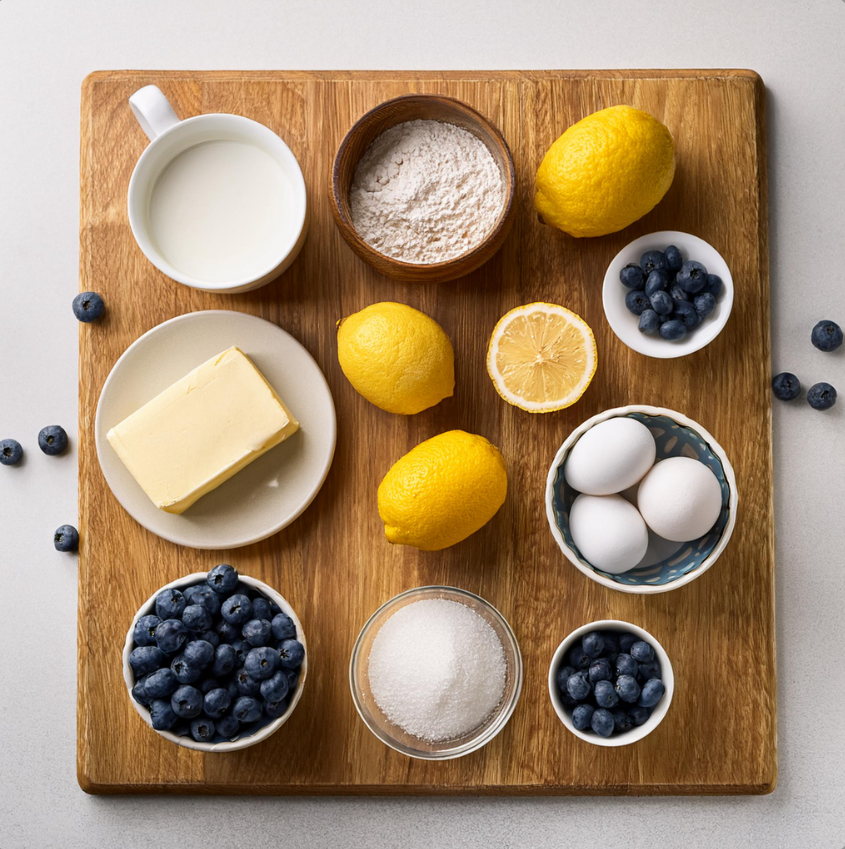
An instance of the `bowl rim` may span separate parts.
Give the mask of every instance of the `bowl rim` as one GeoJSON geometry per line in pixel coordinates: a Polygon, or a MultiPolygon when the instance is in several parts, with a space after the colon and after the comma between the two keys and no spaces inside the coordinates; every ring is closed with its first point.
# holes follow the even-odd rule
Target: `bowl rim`
{"type": "Polygon", "coordinates": [[[630,349],[650,358],[669,359],[684,357],[704,348],[717,338],[727,323],[732,312],[735,288],[730,268],[721,253],[711,244],[699,236],[681,231],[665,230],[645,234],[630,242],[614,256],[607,268],[602,287],[602,304],[605,317],[615,336],[630,349]],[[679,344],[663,340],[663,348],[648,351],[642,341],[652,337],[645,337],[637,330],[635,335],[629,334],[612,319],[608,307],[611,298],[624,297],[624,288],[615,274],[611,276],[611,268],[629,252],[641,253],[648,244],[655,241],[664,242],[666,246],[674,243],[680,246],[700,243],[714,252],[724,266],[725,274],[721,275],[724,283],[724,294],[719,303],[719,315],[707,327],[699,329],[679,344]]]}
{"type": "Polygon", "coordinates": [[[373,612],[362,627],[354,643],[350,658],[348,677],[353,703],[360,718],[375,737],[390,748],[410,758],[429,761],[441,761],[459,758],[481,749],[501,732],[512,716],[520,699],[524,676],[524,664],[518,641],[514,632],[504,615],[487,600],[470,591],[447,585],[426,585],[406,590],[388,599],[373,612]],[[512,694],[494,721],[479,735],[454,748],[438,752],[424,752],[420,750],[412,750],[390,737],[379,728],[372,725],[364,709],[356,686],[355,677],[365,637],[384,612],[401,601],[424,592],[445,593],[440,597],[460,602],[463,597],[486,609],[499,622],[513,649],[515,661],[515,682],[512,694]],[[449,594],[458,598],[448,598],[449,594]]]}
{"type": "Polygon", "coordinates": [[[297,629],[297,640],[304,646],[305,654],[297,687],[286,712],[253,734],[236,740],[216,743],[199,742],[188,736],[179,736],[168,730],[153,729],[149,709],[137,702],[131,694],[136,679],[129,663],[129,656],[134,646],[134,628],[140,617],[154,611],[155,598],[162,591],[173,588],[180,589],[205,582],[208,572],[196,572],[174,580],[159,588],[140,606],[129,627],[122,652],[123,676],[131,704],[149,727],[158,734],[178,746],[203,752],[218,753],[242,750],[258,743],[272,735],[287,722],[300,700],[307,676],[308,656],[307,643],[301,622],[292,607],[283,596],[264,582],[249,576],[239,574],[239,581],[260,591],[277,604],[293,621],[297,629]]]}
{"type": "Polygon", "coordinates": [[[708,570],[724,551],[733,533],[736,522],[738,499],[737,485],[733,468],[723,448],[707,430],[689,417],[671,409],[646,405],[629,405],[610,409],[596,414],[574,429],[564,441],[556,453],[547,475],[545,499],[547,519],[552,533],[559,547],[567,559],[580,571],[593,580],[611,589],[634,594],[657,594],[677,589],[691,582],[708,570]],[[626,416],[631,413],[640,413],[652,416],[662,416],[670,418],[680,425],[694,430],[708,445],[721,462],[730,493],[728,505],[728,519],[721,536],[714,548],[698,567],[675,580],[663,585],[618,583],[583,565],[568,546],[556,521],[554,510],[554,485],[559,467],[580,437],[595,425],[612,418],[626,416]]]}
{"type": "MultiPolygon", "coordinates": [[[[515,166],[511,149],[498,127],[472,106],[456,98],[435,93],[418,92],[401,95],[382,102],[367,111],[354,122],[344,136],[335,154],[332,164],[330,184],[333,210],[336,216],[348,228],[343,234],[352,238],[360,250],[369,256],[391,264],[394,268],[410,270],[446,271],[479,255],[509,226],[514,203],[516,188],[515,166]],[[446,102],[452,107],[469,114],[492,136],[498,140],[504,150],[506,163],[505,198],[501,211],[494,226],[479,243],[469,250],[447,260],[434,263],[412,263],[392,257],[377,250],[363,240],[345,210],[340,190],[340,180],[339,165],[341,157],[364,122],[372,116],[388,107],[401,102],[427,100],[446,102]]],[[[484,139],[480,139],[489,150],[490,146],[484,139]]]]}
{"type": "Polygon", "coordinates": [[[577,737],[594,745],[614,748],[632,744],[646,737],[660,725],[667,714],[673,698],[675,686],[674,670],[668,655],[661,643],[649,632],[643,628],[623,620],[606,619],[584,624],[575,629],[561,641],[554,653],[549,667],[548,680],[548,689],[553,708],[564,726],[577,737]],[[580,731],[574,727],[569,713],[563,704],[557,692],[555,674],[565,653],[579,637],[593,630],[620,630],[630,631],[649,643],[654,649],[661,666],[661,675],[666,689],[664,695],[647,721],[642,725],[624,733],[606,738],[580,731]]]}

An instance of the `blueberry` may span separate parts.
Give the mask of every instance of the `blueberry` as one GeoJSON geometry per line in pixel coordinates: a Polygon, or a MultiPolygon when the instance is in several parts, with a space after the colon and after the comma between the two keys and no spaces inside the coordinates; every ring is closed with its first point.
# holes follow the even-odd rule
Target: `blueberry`
{"type": "Polygon", "coordinates": [[[219,646],[221,642],[220,637],[216,632],[211,630],[208,630],[203,632],[199,635],[199,639],[203,640],[211,644],[215,649],[219,646]]]}
{"type": "Polygon", "coordinates": [[[689,294],[679,286],[677,284],[669,287],[669,293],[673,300],[674,301],[681,301],[685,302],[689,300],[689,294]]]}
{"type": "Polygon", "coordinates": [[[215,656],[215,650],[213,646],[204,640],[199,639],[188,642],[184,650],[184,655],[187,662],[201,670],[204,669],[211,664],[215,656]]]}
{"type": "Polygon", "coordinates": [[[292,619],[286,614],[280,612],[275,614],[271,622],[271,626],[273,637],[277,640],[282,640],[296,637],[296,629],[292,619]]]}
{"type": "Polygon", "coordinates": [[[51,456],[60,454],[67,448],[68,442],[67,432],[60,426],[54,425],[43,428],[38,435],[38,444],[43,453],[51,456]]]}
{"type": "Polygon", "coordinates": [[[188,629],[193,631],[200,632],[204,631],[211,627],[212,623],[212,616],[206,608],[198,604],[189,604],[185,608],[182,614],[182,620],[188,629]]]}
{"type": "Polygon", "coordinates": [[[687,328],[681,320],[673,319],[666,321],[660,326],[659,333],[661,337],[669,341],[679,341],[687,335],[687,328]]]}
{"type": "Polygon", "coordinates": [[[617,657],[615,667],[616,675],[628,675],[636,678],[638,671],[638,664],[629,654],[622,652],[617,657]]]}
{"type": "Polygon", "coordinates": [[[608,631],[603,632],[605,644],[604,656],[609,658],[612,656],[611,662],[615,661],[615,656],[620,652],[620,642],[618,632],[608,631]]]}
{"type": "Polygon", "coordinates": [[[614,722],[614,729],[615,733],[624,733],[631,730],[633,727],[634,723],[627,710],[619,708],[611,712],[614,722]]]}
{"type": "Polygon", "coordinates": [[[68,525],[62,525],[54,531],[53,539],[55,550],[62,552],[72,552],[78,550],[79,540],[79,534],[75,527],[68,525]]]}
{"type": "Polygon", "coordinates": [[[595,660],[590,667],[588,675],[591,683],[595,683],[599,681],[609,681],[612,676],[612,670],[610,661],[606,657],[602,657],[595,660]]]}
{"type": "Polygon", "coordinates": [[[266,701],[273,702],[279,702],[287,696],[289,689],[289,685],[287,677],[283,671],[278,671],[269,678],[261,682],[260,687],[260,694],[266,701]]]}
{"type": "Polygon", "coordinates": [[[592,658],[584,652],[581,644],[575,644],[570,650],[568,656],[569,665],[573,667],[577,670],[584,670],[588,669],[592,662],[592,658]]]}
{"type": "Polygon", "coordinates": [[[641,314],[639,320],[638,327],[641,332],[651,335],[658,331],[661,323],[660,318],[656,312],[652,309],[646,309],[641,314]]]}
{"type": "Polygon", "coordinates": [[[226,621],[233,625],[240,626],[252,618],[251,613],[252,607],[250,599],[246,595],[240,594],[236,594],[231,596],[223,602],[221,609],[221,614],[226,621]]]}
{"type": "Polygon", "coordinates": [[[707,282],[705,286],[702,290],[702,293],[706,293],[712,295],[715,300],[718,300],[723,290],[723,281],[718,275],[708,274],[707,278],[707,282]]]}
{"type": "MultiPolygon", "coordinates": [[[[245,660],[244,667],[249,676],[255,680],[260,681],[272,676],[278,668],[280,664],[280,651],[267,646],[254,648],[250,651],[245,660]]],[[[294,641],[284,641],[287,642],[296,642],[294,641]]]]}
{"type": "Polygon", "coordinates": [[[241,667],[244,665],[247,656],[253,647],[245,640],[241,639],[233,641],[232,646],[236,655],[236,666],[241,667]]]}
{"type": "Polygon", "coordinates": [[[683,259],[679,249],[673,245],[669,245],[664,252],[666,258],[667,268],[670,272],[676,273],[681,270],[683,263],[683,259]]]}
{"type": "Polygon", "coordinates": [[[628,711],[634,726],[638,727],[642,725],[647,721],[651,714],[651,709],[639,705],[635,705],[630,707],[629,711],[628,711]]]}
{"type": "Polygon", "coordinates": [[[296,688],[299,678],[299,670],[283,669],[288,679],[289,685],[289,692],[293,692],[296,688]]]}
{"type": "Polygon", "coordinates": [[[239,695],[245,695],[254,697],[259,695],[260,691],[260,681],[252,678],[244,668],[238,670],[235,677],[235,681],[239,695]]]}
{"type": "Polygon", "coordinates": [[[134,648],[129,656],[129,663],[136,676],[140,676],[152,673],[161,667],[166,664],[166,657],[158,647],[154,646],[143,646],[134,648]]]}
{"type": "Polygon", "coordinates": [[[629,632],[625,632],[619,638],[619,651],[623,653],[629,653],[633,644],[639,640],[639,637],[629,632]]]}
{"type": "Polygon", "coordinates": [[[837,393],[834,387],[828,383],[824,382],[820,382],[811,386],[807,393],[807,400],[811,407],[818,410],[826,410],[834,406],[836,401],[837,393]]]}
{"type": "Polygon", "coordinates": [[[652,250],[644,253],[641,258],[640,265],[643,270],[647,275],[656,270],[668,270],[668,262],[664,253],[656,250],[652,250]]]}
{"type": "Polygon", "coordinates": [[[242,633],[244,639],[250,646],[255,647],[263,646],[269,643],[271,636],[271,623],[263,619],[252,619],[243,626],[242,633]]]}
{"type": "Polygon", "coordinates": [[[144,706],[149,706],[152,700],[152,696],[146,691],[146,685],[151,675],[144,675],[136,680],[131,692],[132,696],[135,700],[135,701],[144,706]]]}
{"type": "Polygon", "coordinates": [[[600,632],[591,632],[582,637],[582,649],[590,658],[594,659],[599,657],[604,649],[604,640],[600,632]]]}
{"type": "Polygon", "coordinates": [[[271,600],[270,605],[271,615],[271,619],[277,615],[282,612],[281,609],[277,603],[271,600]]]}
{"type": "Polygon", "coordinates": [[[205,718],[193,719],[190,724],[190,733],[194,740],[198,742],[209,742],[213,739],[215,732],[215,724],[211,719],[205,718]]]}
{"type": "Polygon", "coordinates": [[[201,584],[189,588],[185,590],[185,596],[186,600],[189,605],[199,605],[203,607],[215,618],[219,613],[221,606],[221,600],[219,595],[215,592],[206,584],[201,584]]]}
{"type": "Polygon", "coordinates": [[[208,574],[207,579],[207,583],[210,588],[217,593],[222,594],[227,594],[234,591],[238,583],[238,572],[230,565],[224,563],[213,568],[208,574]]]}
{"type": "Polygon", "coordinates": [[[23,450],[19,442],[13,439],[4,439],[0,441],[0,464],[9,466],[17,464],[23,458],[23,450]]]}
{"type": "Polygon", "coordinates": [[[645,309],[649,308],[649,300],[642,291],[635,290],[627,293],[625,300],[625,304],[628,310],[635,315],[640,316],[645,309]]]}
{"type": "Polygon", "coordinates": [[[227,690],[222,688],[216,688],[205,693],[203,703],[203,709],[206,715],[214,719],[221,717],[229,709],[231,702],[230,696],[227,690]]]}
{"type": "Polygon", "coordinates": [[[150,705],[150,712],[152,727],[157,730],[169,730],[177,723],[177,715],[173,709],[169,700],[161,699],[154,699],[150,705]]]}
{"type": "Polygon", "coordinates": [[[220,682],[214,678],[203,678],[198,688],[205,697],[210,691],[221,688],[220,682]]]}
{"type": "Polygon", "coordinates": [[[653,661],[655,657],[654,649],[646,642],[640,640],[636,642],[631,646],[630,653],[631,657],[639,663],[647,663],[653,661]]]}
{"type": "Polygon", "coordinates": [[[174,674],[177,680],[181,684],[192,684],[198,680],[201,674],[201,670],[197,667],[187,661],[183,653],[179,653],[173,660],[170,667],[174,674]]]}
{"type": "Polygon", "coordinates": [[[645,275],[642,268],[636,264],[630,263],[623,268],[620,272],[620,279],[623,285],[630,289],[635,290],[642,289],[645,282],[645,275]]]}
{"type": "Polygon", "coordinates": [[[650,297],[650,303],[653,310],[659,315],[668,315],[673,311],[675,304],[672,298],[666,291],[659,290],[650,297]]]}
{"type": "Polygon", "coordinates": [[[161,668],[154,672],[147,678],[146,691],[149,696],[154,699],[164,699],[169,697],[178,688],[179,682],[172,668],[161,668]]]}
{"type": "Polygon", "coordinates": [[[648,276],[644,290],[646,295],[650,297],[658,291],[666,290],[669,282],[668,273],[664,270],[654,270],[648,276]]]}
{"type": "Polygon", "coordinates": [[[272,613],[269,601],[263,597],[260,596],[252,599],[252,614],[255,619],[271,621],[275,614],[272,613]]]}
{"type": "Polygon", "coordinates": [[[577,671],[573,666],[564,665],[559,668],[556,674],[556,682],[558,690],[562,692],[566,692],[566,680],[577,671]]]}
{"type": "Polygon", "coordinates": [[[199,715],[202,709],[203,703],[203,697],[200,691],[195,687],[188,685],[182,685],[171,695],[171,707],[177,716],[184,719],[191,719],[199,715]]]}
{"type": "Polygon", "coordinates": [[[641,689],[635,678],[630,675],[619,675],[616,681],[616,691],[621,700],[630,703],[636,702],[640,695],[641,689]]]}
{"type": "Polygon", "coordinates": [[[574,709],[572,713],[572,723],[577,730],[584,731],[589,730],[592,717],[595,709],[592,705],[586,704],[579,704],[574,709]]]}
{"type": "Polygon", "coordinates": [[[716,304],[715,298],[710,293],[702,293],[695,296],[693,303],[696,311],[701,319],[705,318],[715,310],[716,304]]]}
{"type": "Polygon", "coordinates": [[[780,400],[785,401],[789,401],[797,398],[801,390],[801,386],[800,381],[796,375],[788,372],[783,372],[775,376],[772,381],[773,394],[780,400]]]}
{"type": "Polygon", "coordinates": [[[156,613],[162,620],[173,619],[180,619],[186,607],[187,603],[183,594],[177,589],[169,589],[160,592],[156,597],[155,604],[155,609],[156,613]]]}
{"type": "Polygon", "coordinates": [[[700,319],[693,304],[687,301],[673,301],[674,311],[671,316],[672,319],[680,321],[688,330],[694,327],[699,323],[700,319]]]}
{"type": "Polygon", "coordinates": [[[660,679],[662,676],[659,664],[656,659],[650,662],[640,663],[637,678],[639,682],[643,682],[653,678],[660,679]]]}
{"type": "Polygon", "coordinates": [[[230,714],[223,717],[216,721],[216,729],[218,734],[225,738],[230,740],[235,737],[239,729],[240,724],[236,718],[230,714]]]}
{"type": "Polygon", "coordinates": [[[584,670],[580,670],[571,676],[567,681],[567,692],[575,701],[581,701],[587,698],[590,694],[592,688],[589,682],[587,674],[584,670]]]}
{"type": "Polygon", "coordinates": [[[183,622],[178,619],[166,619],[156,628],[156,644],[165,654],[172,655],[180,651],[188,640],[188,631],[183,622]]]}
{"type": "Polygon", "coordinates": [[[281,642],[277,647],[279,657],[281,666],[288,669],[295,669],[301,666],[305,655],[304,647],[297,640],[289,639],[281,642]]]}
{"type": "Polygon", "coordinates": [[[677,284],[686,291],[692,294],[700,292],[708,282],[708,273],[705,267],[701,263],[694,261],[687,261],[678,273],[676,279],[677,284]]]}
{"type": "Polygon", "coordinates": [[[612,735],[614,728],[614,720],[612,714],[607,710],[603,708],[599,708],[592,713],[591,723],[591,727],[594,732],[602,737],[607,738],[612,735]]]}
{"type": "Polygon", "coordinates": [[[247,696],[242,696],[235,701],[233,709],[233,715],[242,723],[249,723],[255,721],[261,716],[262,710],[260,702],[254,698],[247,696]]]}
{"type": "Polygon", "coordinates": [[[812,330],[811,337],[812,344],[818,349],[824,352],[831,352],[839,348],[843,342],[843,332],[840,326],[835,322],[828,320],[824,320],[817,323],[812,330]]]}
{"type": "Polygon", "coordinates": [[[88,323],[100,318],[104,313],[105,309],[105,305],[102,298],[98,293],[92,292],[83,292],[74,297],[72,304],[72,308],[75,316],[80,322],[88,323]]]}
{"type": "Polygon", "coordinates": [[[221,619],[215,626],[215,630],[219,637],[222,643],[226,643],[230,644],[240,638],[240,629],[236,626],[221,619]]]}
{"type": "Polygon", "coordinates": [[[650,708],[656,705],[664,695],[665,691],[665,686],[660,679],[654,678],[649,680],[643,685],[641,693],[638,699],[638,705],[642,707],[650,708]]]}
{"type": "Polygon", "coordinates": [[[157,616],[150,613],[139,618],[134,627],[133,632],[133,640],[137,646],[155,645],[155,631],[162,620],[157,616]]]}
{"type": "Polygon", "coordinates": [[[229,644],[222,643],[215,650],[211,671],[214,676],[221,676],[229,674],[235,667],[237,659],[237,655],[235,649],[229,644]]]}
{"type": "Polygon", "coordinates": [[[594,690],[596,703],[601,707],[608,708],[614,707],[618,704],[619,698],[611,681],[607,680],[603,680],[596,683],[594,690]]]}
{"type": "Polygon", "coordinates": [[[289,705],[289,701],[286,698],[275,702],[269,701],[264,701],[264,713],[269,717],[275,719],[283,716],[288,709],[289,705]]]}
{"type": "Polygon", "coordinates": [[[225,688],[230,696],[230,699],[233,703],[241,694],[241,692],[237,685],[236,680],[231,680],[226,684],[225,688]]]}

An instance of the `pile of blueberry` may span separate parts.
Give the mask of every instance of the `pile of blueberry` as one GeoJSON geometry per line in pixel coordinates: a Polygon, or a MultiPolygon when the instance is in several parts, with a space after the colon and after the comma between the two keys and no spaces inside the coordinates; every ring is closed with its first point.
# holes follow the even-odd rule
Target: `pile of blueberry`
{"type": "Polygon", "coordinates": [[[252,734],[268,722],[283,715],[298,684],[300,668],[306,654],[298,639],[295,624],[276,604],[240,582],[237,570],[225,563],[209,571],[206,581],[190,587],[184,592],[170,588],[159,593],[155,601],[155,614],[140,616],[133,630],[134,647],[128,659],[136,679],[131,693],[136,701],[149,709],[153,727],[204,742],[218,742],[252,734]]]}
{"type": "Polygon", "coordinates": [[[639,318],[639,331],[648,334],[657,334],[669,341],[680,341],[714,311],[723,289],[723,281],[719,276],[709,273],[703,264],[690,260],[685,263],[677,246],[671,245],[663,251],[653,250],[643,253],[639,264],[632,263],[625,266],[620,273],[621,283],[630,290],[624,299],[628,310],[639,318]]]}
{"type": "Polygon", "coordinates": [[[587,634],[571,648],[556,675],[556,683],[563,705],[571,710],[572,722],[576,729],[586,732],[591,731],[604,738],[626,732],[645,723],[665,693],[660,666],[652,646],[630,632],[594,631],[587,634]]]}
{"type": "MultiPolygon", "coordinates": [[[[811,333],[811,343],[819,350],[826,353],[830,353],[840,348],[845,337],[841,328],[836,322],[829,320],[818,321],[811,333]]],[[[791,401],[798,397],[801,391],[801,384],[799,378],[792,372],[783,372],[776,375],[772,381],[773,394],[781,401],[791,401]]],[[[837,397],[836,389],[830,384],[826,382],[819,382],[811,386],[807,392],[807,400],[810,406],[818,410],[827,410],[835,405],[837,397]]]]}

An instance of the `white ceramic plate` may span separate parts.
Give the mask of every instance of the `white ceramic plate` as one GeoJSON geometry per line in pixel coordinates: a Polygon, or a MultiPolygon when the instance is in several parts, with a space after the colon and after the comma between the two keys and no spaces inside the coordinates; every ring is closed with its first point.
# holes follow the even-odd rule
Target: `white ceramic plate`
{"type": "Polygon", "coordinates": [[[608,267],[603,284],[603,303],[605,314],[614,333],[628,347],[647,356],[664,359],[682,357],[701,349],[711,342],[723,329],[731,313],[734,297],[734,285],[730,271],[725,261],[715,248],[699,237],[678,231],[660,231],[636,239],[620,251],[608,267]],[[619,275],[623,267],[630,263],[639,263],[642,254],[649,250],[664,250],[672,244],[678,247],[685,261],[694,260],[702,263],[710,273],[721,277],[724,285],[722,294],[713,313],[682,340],[674,342],[665,340],[658,335],[651,336],[640,332],[638,328],[639,318],[631,313],[625,305],[625,296],[629,290],[620,282],[619,275]]]}
{"type": "Polygon", "coordinates": [[[100,465],[109,487],[122,506],[144,527],[170,542],[200,549],[227,549],[251,544],[274,534],[295,520],[315,498],[330,468],[336,443],[336,415],[330,389],[317,363],[300,343],[272,322],[234,311],[203,311],[180,316],[156,326],[133,343],[117,361],[105,383],[98,404],[95,425],[95,439],[100,465]],[[179,515],[169,514],[155,507],[116,455],[105,437],[109,429],[209,358],[233,345],[241,348],[252,360],[300,421],[301,429],[179,515]]]}

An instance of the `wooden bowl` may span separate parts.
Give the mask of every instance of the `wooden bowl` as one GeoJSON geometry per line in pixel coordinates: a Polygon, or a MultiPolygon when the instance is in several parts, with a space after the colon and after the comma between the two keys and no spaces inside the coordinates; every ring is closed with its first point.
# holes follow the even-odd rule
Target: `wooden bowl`
{"type": "Polygon", "coordinates": [[[515,174],[511,152],[499,130],[477,111],[455,99],[431,94],[410,94],[386,101],[368,112],[353,125],[340,144],[334,160],[329,187],[333,215],[343,237],[357,255],[383,274],[407,282],[441,282],[454,279],[472,272],[493,256],[501,246],[511,226],[514,212],[515,174]],[[384,131],[400,123],[416,119],[433,120],[450,123],[466,129],[482,141],[490,151],[498,165],[505,184],[505,201],[496,224],[484,239],[470,251],[443,262],[422,264],[407,262],[384,255],[366,243],[355,230],[351,217],[349,195],[356,167],[360,159],[372,142],[384,131]]]}

